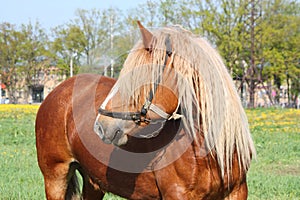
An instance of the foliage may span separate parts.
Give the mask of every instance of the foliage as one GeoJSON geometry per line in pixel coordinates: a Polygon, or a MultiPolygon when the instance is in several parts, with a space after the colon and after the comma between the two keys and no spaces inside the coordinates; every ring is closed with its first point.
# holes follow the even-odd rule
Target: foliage
{"type": "Polygon", "coordinates": [[[13,25],[9,23],[2,23],[0,26],[1,31],[0,32],[0,76],[1,80],[0,82],[5,84],[7,88],[9,93],[13,93],[12,92],[14,89],[15,91],[17,79],[16,81],[17,71],[17,64],[19,60],[21,50],[19,45],[18,45],[21,41],[21,33],[15,30],[15,25],[13,25]]]}
{"type": "Polygon", "coordinates": [[[41,27],[38,21],[34,26],[30,23],[27,25],[22,24],[20,28],[18,28],[14,25],[7,23],[0,24],[0,68],[1,82],[5,84],[8,90],[8,95],[10,99],[10,102],[16,102],[16,97],[15,93],[21,91],[22,89],[25,90],[25,94],[28,95],[28,89],[36,83],[34,77],[36,77],[40,71],[49,65],[48,59],[47,58],[48,54],[46,42],[47,41],[47,37],[44,31],[41,27]],[[25,88],[21,88],[20,82],[25,81],[25,88]]]}
{"type": "MultiPolygon", "coordinates": [[[[20,46],[21,51],[20,53],[20,57],[18,73],[18,77],[24,77],[25,85],[26,87],[24,88],[25,92],[25,99],[27,99],[29,92],[30,87],[38,85],[39,81],[32,77],[37,77],[39,73],[45,69],[49,66],[49,53],[47,50],[47,36],[46,34],[37,21],[35,25],[30,24],[26,25],[23,24],[21,27],[22,39],[23,40],[20,46]]],[[[23,78],[19,78],[19,82],[23,78]]]]}
{"type": "Polygon", "coordinates": [[[57,62],[56,63],[57,67],[68,74],[70,74],[70,65],[74,60],[74,68],[75,74],[79,70],[75,67],[79,65],[79,61],[81,53],[83,52],[86,45],[86,41],[84,37],[84,34],[80,28],[74,25],[69,25],[66,27],[60,26],[55,28],[53,31],[55,35],[55,39],[54,40],[51,44],[54,58],[56,58],[57,62]]]}
{"type": "Polygon", "coordinates": [[[264,30],[262,34],[263,46],[263,54],[265,69],[263,73],[264,80],[272,80],[277,92],[282,84],[286,84],[290,89],[288,93],[288,97],[289,103],[295,102],[300,92],[299,82],[300,76],[300,64],[299,60],[300,54],[300,19],[299,12],[300,6],[299,2],[291,1],[289,5],[284,1],[270,1],[265,4],[265,18],[263,22],[264,30]]]}
{"type": "MultiPolygon", "coordinates": [[[[300,124],[298,119],[300,118],[300,110],[290,109],[255,109],[253,110],[245,110],[248,116],[250,127],[253,137],[258,155],[257,160],[252,162],[248,176],[249,199],[298,199],[300,196],[300,191],[299,187],[300,181],[300,149],[299,145],[300,141],[300,124]]],[[[26,105],[0,105],[0,165],[1,169],[0,190],[1,195],[0,199],[45,199],[43,179],[38,167],[36,158],[35,145],[34,122],[38,106],[26,105]]],[[[111,194],[106,194],[105,199],[122,199],[111,194]]]]}

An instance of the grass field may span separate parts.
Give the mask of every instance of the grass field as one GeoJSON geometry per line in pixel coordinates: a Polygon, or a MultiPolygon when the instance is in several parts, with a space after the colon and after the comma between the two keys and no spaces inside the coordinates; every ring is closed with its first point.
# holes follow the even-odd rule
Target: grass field
{"type": "MultiPolygon", "coordinates": [[[[254,110],[247,110],[247,113],[251,130],[257,151],[257,160],[252,163],[248,176],[249,200],[266,199],[274,200],[291,199],[300,199],[300,110],[286,109],[256,109],[254,110]]],[[[20,105],[0,105],[0,165],[1,169],[0,174],[0,199],[6,200],[13,199],[25,199],[36,200],[45,199],[43,181],[42,177],[37,164],[35,148],[34,121],[38,106],[20,105]]],[[[105,199],[117,199],[119,198],[109,194],[105,199]]]]}

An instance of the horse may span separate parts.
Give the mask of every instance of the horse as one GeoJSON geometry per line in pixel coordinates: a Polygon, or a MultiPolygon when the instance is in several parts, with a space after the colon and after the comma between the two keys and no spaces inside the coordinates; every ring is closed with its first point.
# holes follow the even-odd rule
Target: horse
{"type": "Polygon", "coordinates": [[[247,189],[246,174],[255,151],[246,116],[231,78],[219,55],[205,39],[198,37],[178,26],[163,28],[152,33],[138,22],[142,38],[133,48],[126,59],[118,80],[94,74],[82,74],[71,78],[62,83],[49,94],[38,110],[35,127],[38,164],[43,175],[46,195],[46,199],[102,199],[106,191],[128,199],[247,199],[247,189]],[[81,175],[83,184],[80,190],[76,170],[81,175]]]}
{"type": "MultiPolygon", "coordinates": [[[[255,151],[246,116],[233,82],[219,54],[204,38],[198,37],[179,26],[167,27],[152,33],[139,23],[143,38],[133,49],[126,59],[119,78],[109,94],[100,107],[95,123],[95,131],[105,143],[119,146],[128,155],[136,151],[147,157],[151,167],[149,171],[154,174],[156,185],[162,199],[247,199],[247,191],[246,174],[255,151]],[[149,146],[140,139],[152,139],[161,135],[167,135],[171,138],[152,141],[151,145],[157,147],[150,150],[155,153],[149,155],[149,146]],[[142,143],[145,151],[141,151],[141,147],[134,147],[133,143],[142,143]]],[[[132,172],[143,173],[146,169],[130,165],[132,172]]],[[[126,165],[121,163],[117,166],[110,166],[126,171],[130,170],[126,165]]]]}

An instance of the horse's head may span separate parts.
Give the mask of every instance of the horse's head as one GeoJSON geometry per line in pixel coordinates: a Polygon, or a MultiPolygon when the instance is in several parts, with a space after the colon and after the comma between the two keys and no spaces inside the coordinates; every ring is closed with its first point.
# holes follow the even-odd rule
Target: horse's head
{"type": "Polygon", "coordinates": [[[128,136],[149,138],[157,136],[167,120],[178,117],[177,111],[179,106],[178,104],[175,73],[172,66],[172,46],[169,35],[165,34],[163,43],[159,44],[155,36],[138,22],[139,27],[142,35],[142,40],[130,53],[125,63],[119,78],[115,85],[99,109],[99,114],[95,122],[94,130],[105,143],[112,143],[118,146],[126,144],[128,136]]]}

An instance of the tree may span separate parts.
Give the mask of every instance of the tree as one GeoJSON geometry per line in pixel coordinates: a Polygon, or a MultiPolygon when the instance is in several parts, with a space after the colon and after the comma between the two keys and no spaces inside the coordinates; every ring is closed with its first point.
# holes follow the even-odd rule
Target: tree
{"type": "Polygon", "coordinates": [[[1,74],[2,82],[6,85],[8,92],[8,97],[10,98],[10,102],[16,103],[18,101],[19,93],[22,92],[27,100],[29,93],[29,89],[35,84],[34,80],[37,75],[41,69],[48,65],[46,61],[48,56],[46,46],[47,37],[44,31],[40,26],[38,22],[34,25],[30,23],[26,25],[22,24],[18,30],[16,26],[8,23],[4,23],[0,25],[1,28],[0,33],[0,58],[1,74]]]}
{"type": "Polygon", "coordinates": [[[191,27],[193,28],[193,32],[199,33],[205,37],[216,46],[222,57],[224,58],[225,64],[230,72],[234,80],[239,81],[240,85],[239,87],[242,100],[243,100],[245,91],[243,86],[245,81],[245,74],[249,65],[250,55],[250,47],[248,46],[250,35],[249,26],[247,26],[249,19],[246,7],[248,6],[249,1],[222,0],[220,3],[212,0],[203,1],[195,0],[191,2],[193,5],[186,15],[190,15],[191,27]]]}
{"type": "Polygon", "coordinates": [[[22,41],[19,45],[20,47],[20,56],[19,61],[18,74],[25,80],[24,85],[26,85],[22,89],[24,92],[24,96],[27,101],[29,94],[31,88],[38,86],[39,82],[38,81],[40,72],[44,70],[48,67],[50,63],[49,54],[47,47],[47,43],[48,39],[46,34],[43,29],[37,21],[34,26],[30,23],[26,25],[22,23],[20,33],[21,33],[22,41]]]}
{"type": "Polygon", "coordinates": [[[57,67],[67,74],[71,76],[72,76],[73,72],[77,73],[78,69],[79,64],[80,65],[79,61],[83,52],[84,52],[87,42],[84,34],[80,27],[72,24],[69,24],[65,26],[59,26],[52,30],[55,36],[54,42],[53,40],[51,47],[53,54],[57,61],[57,67]]]}
{"type": "MultiPolygon", "coordinates": [[[[297,82],[295,76],[297,68],[295,63],[299,63],[299,58],[297,62],[297,57],[299,50],[299,21],[299,11],[299,3],[296,1],[290,1],[276,0],[272,1],[256,0],[235,1],[231,0],[224,0],[218,3],[212,0],[202,1],[195,0],[190,2],[194,5],[189,13],[193,22],[194,32],[198,32],[207,37],[218,49],[225,60],[227,66],[231,72],[234,79],[241,81],[241,95],[244,83],[248,84],[248,91],[250,99],[249,106],[252,107],[255,105],[254,96],[257,85],[261,84],[267,91],[272,102],[271,91],[264,86],[266,82],[269,86],[272,79],[274,85],[279,89],[281,85],[282,80],[286,78],[287,85],[290,85],[289,81],[297,82]],[[286,14],[282,15],[283,11],[286,14]],[[293,71],[293,76],[290,72],[293,71]]],[[[279,90],[276,96],[279,98],[279,90]]],[[[291,84],[296,86],[298,84],[291,84]]]]}
{"type": "Polygon", "coordinates": [[[86,42],[84,50],[84,55],[86,58],[86,64],[90,66],[95,65],[96,61],[101,55],[99,55],[97,49],[101,46],[108,46],[104,43],[106,43],[109,37],[110,29],[110,16],[108,13],[108,11],[104,10],[103,11],[94,9],[89,11],[88,10],[78,9],[76,12],[76,17],[72,22],[72,24],[75,24],[79,26],[83,33],[86,42]]]}
{"type": "Polygon", "coordinates": [[[300,67],[299,63],[300,51],[300,19],[299,12],[300,6],[299,2],[295,1],[274,0],[272,1],[265,2],[264,7],[265,14],[264,19],[265,26],[262,39],[264,44],[263,47],[263,55],[267,65],[263,74],[270,82],[272,81],[277,92],[275,99],[277,103],[279,99],[281,85],[285,82],[287,86],[288,94],[288,103],[295,102],[299,94],[300,88],[299,89],[300,67]]]}
{"type": "Polygon", "coordinates": [[[262,15],[261,4],[261,0],[251,0],[246,4],[245,9],[248,16],[246,23],[245,29],[248,33],[245,37],[247,42],[249,45],[244,49],[249,52],[245,58],[246,62],[250,64],[243,76],[242,84],[245,80],[248,86],[249,96],[249,102],[248,106],[253,109],[255,105],[255,96],[256,88],[259,83],[263,83],[262,79],[261,74],[263,70],[263,65],[261,62],[262,58],[261,57],[262,52],[261,49],[262,45],[261,40],[261,32],[262,28],[261,25],[262,15]]]}
{"type": "MultiPolygon", "coordinates": [[[[105,60],[111,60],[113,56],[114,42],[114,38],[122,28],[122,24],[121,20],[122,12],[118,9],[114,8],[110,8],[106,10],[96,10],[98,9],[86,10],[80,9],[76,11],[76,19],[72,20],[70,24],[75,25],[79,27],[82,33],[84,38],[85,44],[83,51],[81,55],[85,58],[85,62],[82,62],[82,65],[86,66],[89,68],[93,68],[98,65],[107,65],[107,61],[106,63],[105,60]]],[[[106,69],[104,67],[104,72],[106,69]]]]}
{"type": "Polygon", "coordinates": [[[5,84],[6,85],[10,102],[15,102],[17,97],[16,98],[15,92],[17,85],[16,86],[17,80],[17,64],[19,61],[19,59],[21,51],[19,44],[22,43],[22,38],[20,32],[17,31],[15,25],[13,25],[9,23],[2,23],[0,26],[0,52],[1,82],[5,84]]]}
{"type": "Polygon", "coordinates": [[[179,8],[181,3],[175,0],[160,0],[159,7],[158,6],[159,13],[159,17],[160,25],[165,26],[172,24],[182,24],[183,26],[181,19],[182,19],[181,15],[181,11],[179,8]]]}
{"type": "Polygon", "coordinates": [[[158,16],[158,9],[159,5],[157,1],[153,0],[148,0],[144,3],[140,4],[135,8],[128,11],[125,17],[125,24],[127,24],[135,29],[137,29],[137,26],[136,21],[140,20],[139,21],[143,22],[144,25],[148,27],[157,27],[159,23],[158,16]]]}

